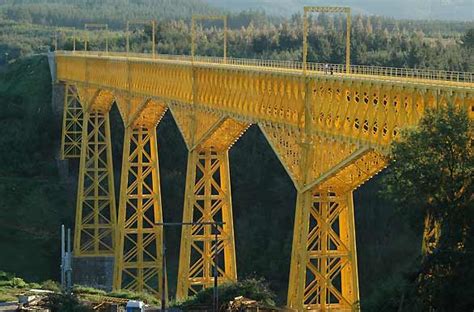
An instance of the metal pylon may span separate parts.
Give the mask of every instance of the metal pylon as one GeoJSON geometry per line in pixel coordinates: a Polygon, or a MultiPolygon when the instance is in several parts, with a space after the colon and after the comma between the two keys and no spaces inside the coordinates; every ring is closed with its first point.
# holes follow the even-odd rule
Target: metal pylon
{"type": "Polygon", "coordinates": [[[108,256],[114,254],[114,233],[116,221],[116,212],[114,186],[111,143],[109,114],[97,111],[88,112],[84,113],[78,188],[74,242],[74,256],[108,256]]]}
{"type": "Polygon", "coordinates": [[[124,289],[141,292],[148,292],[160,298],[163,291],[162,248],[163,230],[157,223],[163,222],[161,199],[159,170],[156,131],[156,127],[147,128],[139,127],[128,127],[125,132],[122,171],[118,226],[116,258],[114,277],[114,289],[124,289]]]}
{"type": "Polygon", "coordinates": [[[211,148],[193,150],[189,153],[186,186],[185,203],[183,217],[183,222],[221,222],[225,224],[218,227],[217,259],[218,263],[214,262],[214,238],[213,227],[201,225],[187,226],[182,228],[182,235],[178,279],[177,298],[182,299],[194,294],[204,288],[213,287],[213,272],[217,264],[219,284],[237,280],[231,197],[228,151],[215,151],[211,148]]]}
{"type": "Polygon", "coordinates": [[[290,274],[288,301],[289,307],[299,310],[336,311],[358,311],[359,298],[354,217],[354,208],[352,198],[352,192],[338,194],[329,190],[315,189],[298,193],[290,274]]]}
{"type": "Polygon", "coordinates": [[[82,128],[83,124],[83,110],[78,96],[77,91],[73,85],[65,84],[65,92],[63,112],[63,120],[61,142],[61,159],[72,158],[79,158],[81,154],[82,128]]]}

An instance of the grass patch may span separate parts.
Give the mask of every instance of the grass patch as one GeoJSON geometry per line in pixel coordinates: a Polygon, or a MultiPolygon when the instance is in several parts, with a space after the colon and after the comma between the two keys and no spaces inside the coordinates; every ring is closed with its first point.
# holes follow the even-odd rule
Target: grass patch
{"type": "Polygon", "coordinates": [[[8,293],[2,293],[3,289],[0,289],[0,302],[14,302],[18,301],[17,297],[15,295],[8,293]]]}
{"type": "Polygon", "coordinates": [[[104,291],[100,289],[92,288],[94,287],[89,287],[81,285],[74,285],[73,289],[73,293],[78,295],[82,294],[97,295],[105,295],[108,294],[104,291]]]}
{"type": "Polygon", "coordinates": [[[107,294],[108,296],[127,299],[132,300],[139,300],[152,305],[159,305],[162,303],[159,299],[152,295],[147,293],[140,293],[132,292],[124,290],[122,290],[113,292],[107,294]]]}

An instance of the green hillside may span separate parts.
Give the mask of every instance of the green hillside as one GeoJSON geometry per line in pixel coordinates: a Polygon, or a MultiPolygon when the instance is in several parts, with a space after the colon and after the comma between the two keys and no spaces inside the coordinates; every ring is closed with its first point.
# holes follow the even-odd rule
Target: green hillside
{"type": "Polygon", "coordinates": [[[51,81],[46,57],[34,57],[17,61],[9,66],[0,76],[0,230],[0,266],[2,270],[14,272],[24,277],[37,281],[57,277],[59,252],[58,247],[58,231],[61,223],[71,224],[73,201],[73,190],[59,180],[56,165],[56,160],[59,136],[59,120],[53,116],[51,106],[51,81]]]}
{"type": "Polygon", "coordinates": [[[39,1],[35,0],[4,0],[0,2],[0,16],[13,20],[36,24],[74,27],[79,28],[83,28],[85,23],[108,23],[110,28],[119,28],[123,29],[127,20],[147,20],[154,19],[158,20],[190,17],[193,13],[200,14],[213,14],[219,11],[199,0],[43,0],[39,1]]]}

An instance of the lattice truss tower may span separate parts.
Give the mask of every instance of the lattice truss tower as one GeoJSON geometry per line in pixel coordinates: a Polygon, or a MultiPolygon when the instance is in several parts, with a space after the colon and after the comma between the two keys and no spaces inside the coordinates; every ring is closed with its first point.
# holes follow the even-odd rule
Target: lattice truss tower
{"type": "MultiPolygon", "coordinates": [[[[225,222],[218,229],[218,257],[214,257],[214,233],[211,227],[201,226],[183,227],[181,240],[177,297],[182,299],[212,285],[213,270],[217,266],[220,283],[237,280],[228,151],[251,124],[258,125],[294,183],[297,195],[288,298],[289,307],[296,309],[352,311],[358,309],[359,299],[353,196],[354,190],[388,165],[389,144],[400,134],[400,129],[417,124],[427,108],[436,108],[450,103],[467,109],[473,119],[473,87],[439,82],[411,81],[311,73],[304,76],[298,71],[162,60],[145,60],[124,58],[57,54],[57,80],[67,82],[63,132],[63,157],[80,157],[80,167],[74,252],[78,256],[114,254],[116,263],[114,287],[162,294],[158,281],[162,278],[162,231],[156,224],[162,221],[156,127],[166,110],[170,109],[189,150],[183,218],[183,222],[225,222]],[[116,222],[111,158],[108,113],[113,102],[117,102],[125,127],[124,148],[118,218],[116,222]]],[[[435,235],[437,231],[427,230],[426,236],[435,235]]]]}

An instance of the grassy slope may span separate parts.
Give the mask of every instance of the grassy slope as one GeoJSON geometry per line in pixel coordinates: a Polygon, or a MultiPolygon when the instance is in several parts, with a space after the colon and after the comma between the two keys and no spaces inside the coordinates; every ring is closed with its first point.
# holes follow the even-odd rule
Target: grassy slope
{"type": "Polygon", "coordinates": [[[66,185],[59,183],[55,166],[56,149],[59,138],[59,123],[52,118],[51,103],[51,83],[46,57],[33,57],[16,61],[0,76],[0,251],[0,268],[6,271],[15,272],[33,281],[48,279],[56,276],[58,251],[58,234],[60,223],[71,219],[73,203],[68,196],[66,185]]]}

